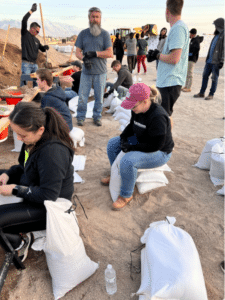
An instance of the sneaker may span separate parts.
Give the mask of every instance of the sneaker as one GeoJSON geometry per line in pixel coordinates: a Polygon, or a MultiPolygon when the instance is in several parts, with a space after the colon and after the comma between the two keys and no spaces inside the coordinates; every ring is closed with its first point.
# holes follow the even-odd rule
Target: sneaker
{"type": "Polygon", "coordinates": [[[23,239],[24,243],[21,248],[17,250],[17,253],[22,262],[26,259],[28,254],[28,250],[33,242],[34,238],[32,233],[26,233],[28,234],[23,234],[22,237],[22,241],[23,239]]]}
{"type": "Polygon", "coordinates": [[[94,124],[97,126],[102,126],[102,123],[100,119],[96,119],[98,120],[94,120],[94,124]]]}
{"type": "Polygon", "coordinates": [[[213,99],[213,95],[209,95],[204,99],[207,100],[212,100],[213,99]]]}
{"type": "Polygon", "coordinates": [[[77,125],[80,126],[84,126],[84,120],[77,120],[77,125]]]}
{"type": "Polygon", "coordinates": [[[199,93],[195,95],[194,94],[194,98],[204,98],[206,96],[203,94],[199,93]]]}
{"type": "Polygon", "coordinates": [[[182,91],[185,92],[191,92],[191,89],[185,88],[184,87],[182,91]]]}

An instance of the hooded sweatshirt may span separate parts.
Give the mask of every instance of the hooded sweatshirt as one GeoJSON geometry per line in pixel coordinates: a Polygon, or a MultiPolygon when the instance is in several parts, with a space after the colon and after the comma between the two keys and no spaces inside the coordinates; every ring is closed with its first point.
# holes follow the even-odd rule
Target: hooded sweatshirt
{"type": "Polygon", "coordinates": [[[116,82],[115,82],[113,86],[110,90],[111,91],[118,88],[120,86],[122,86],[128,89],[130,88],[130,87],[133,83],[132,75],[128,69],[127,65],[123,65],[119,71],[118,74],[118,78],[116,82]]]}
{"type": "Polygon", "coordinates": [[[54,201],[59,197],[65,198],[71,200],[74,189],[73,184],[73,177],[74,169],[72,163],[74,155],[74,151],[69,148],[59,140],[55,139],[52,139],[45,142],[41,141],[36,144],[36,148],[32,151],[25,164],[25,144],[23,144],[19,157],[19,165],[14,165],[6,172],[9,177],[18,177],[18,192],[17,197],[23,198],[24,202],[42,205],[45,200],[52,200],[54,201]]]}
{"type": "Polygon", "coordinates": [[[201,44],[204,38],[203,36],[196,36],[196,37],[191,39],[189,47],[189,61],[192,61],[196,63],[198,59],[199,55],[200,47],[200,42],[201,44]]]}
{"type": "Polygon", "coordinates": [[[41,107],[43,108],[48,107],[56,108],[54,109],[59,112],[65,120],[68,126],[69,126],[70,132],[73,128],[72,119],[70,111],[66,103],[66,95],[64,91],[63,91],[61,87],[57,86],[57,87],[50,88],[45,94],[42,99],[41,103],[41,107]]]}

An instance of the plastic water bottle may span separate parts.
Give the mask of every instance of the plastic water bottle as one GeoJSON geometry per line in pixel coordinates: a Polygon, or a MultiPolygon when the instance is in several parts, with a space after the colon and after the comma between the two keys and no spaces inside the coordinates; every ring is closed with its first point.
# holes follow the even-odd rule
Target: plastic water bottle
{"type": "Polygon", "coordinates": [[[106,290],[109,295],[111,295],[115,294],[117,290],[116,277],[116,272],[113,268],[111,264],[108,264],[108,265],[105,271],[105,278],[106,286],[106,290]]]}

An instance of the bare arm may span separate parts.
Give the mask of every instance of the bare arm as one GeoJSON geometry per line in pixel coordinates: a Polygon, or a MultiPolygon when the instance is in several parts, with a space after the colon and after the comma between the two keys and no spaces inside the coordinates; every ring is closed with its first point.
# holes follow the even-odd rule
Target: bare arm
{"type": "Polygon", "coordinates": [[[180,61],[182,50],[183,49],[173,49],[170,54],[160,54],[158,59],[166,63],[171,64],[176,64],[180,61]]]}
{"type": "Polygon", "coordinates": [[[82,49],[81,49],[77,47],[76,48],[76,52],[75,53],[76,57],[80,60],[82,60],[84,56],[82,53],[82,49]]]}
{"type": "Polygon", "coordinates": [[[110,47],[105,50],[103,51],[99,51],[95,52],[97,53],[97,57],[102,58],[112,58],[114,57],[113,52],[113,48],[111,47],[110,47]]]}

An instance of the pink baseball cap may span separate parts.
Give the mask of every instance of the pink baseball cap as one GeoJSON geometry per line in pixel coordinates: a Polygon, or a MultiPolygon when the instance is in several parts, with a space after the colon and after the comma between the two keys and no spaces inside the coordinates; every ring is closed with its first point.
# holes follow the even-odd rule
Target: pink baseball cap
{"type": "Polygon", "coordinates": [[[150,87],[143,83],[138,83],[134,84],[130,87],[128,93],[127,91],[126,99],[122,102],[121,107],[122,107],[126,109],[132,109],[135,105],[137,102],[142,101],[149,98],[151,90],[150,87]]]}

